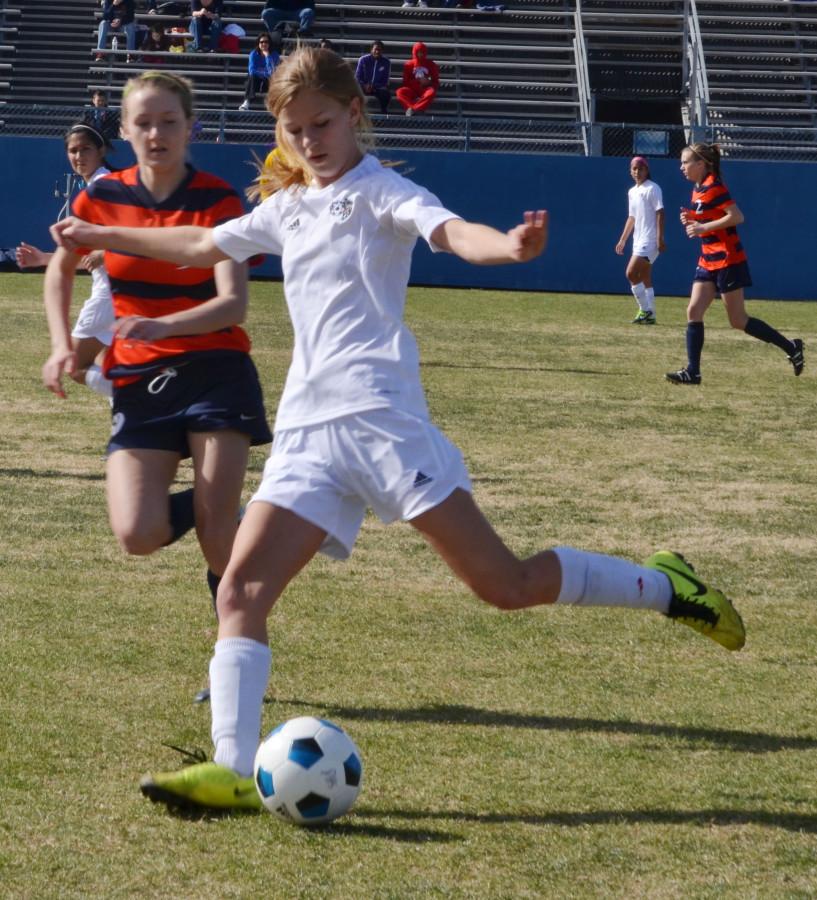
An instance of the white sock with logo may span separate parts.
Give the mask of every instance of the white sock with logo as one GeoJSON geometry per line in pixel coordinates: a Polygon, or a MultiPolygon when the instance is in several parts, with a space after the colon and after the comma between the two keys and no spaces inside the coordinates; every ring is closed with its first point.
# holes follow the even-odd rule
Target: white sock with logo
{"type": "Polygon", "coordinates": [[[244,777],[252,775],[255,754],[259,743],[262,705],[271,667],[271,652],[268,646],[249,638],[228,638],[216,641],[210,668],[211,709],[212,721],[211,733],[215,748],[214,761],[234,770],[244,777]]]}
{"type": "Polygon", "coordinates": [[[646,287],[645,290],[645,301],[646,307],[648,311],[654,313],[655,311],[655,295],[653,287],[646,287]]]}
{"type": "Polygon", "coordinates": [[[648,307],[646,305],[646,290],[643,283],[631,284],[631,291],[636,300],[640,309],[645,311],[648,307]]]}
{"type": "Polygon", "coordinates": [[[617,558],[583,551],[568,547],[558,547],[553,549],[558,557],[562,573],[561,588],[556,603],[583,606],[616,606],[654,610],[666,614],[672,597],[672,588],[668,577],[659,571],[651,569],[617,558]]]}

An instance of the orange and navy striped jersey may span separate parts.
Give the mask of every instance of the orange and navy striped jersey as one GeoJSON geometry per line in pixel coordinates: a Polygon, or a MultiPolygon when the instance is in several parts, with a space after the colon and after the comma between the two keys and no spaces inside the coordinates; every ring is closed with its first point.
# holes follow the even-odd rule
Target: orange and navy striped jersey
{"type": "MultiPolygon", "coordinates": [[[[698,266],[709,271],[719,270],[738,263],[745,262],[747,258],[740,240],[736,227],[732,226],[701,235],[702,251],[698,261],[698,266]]],[[[726,186],[714,173],[710,173],[703,182],[695,186],[692,193],[692,209],[687,210],[688,219],[699,222],[710,222],[722,218],[727,208],[735,204],[726,186]]]]}
{"type": "MultiPolygon", "coordinates": [[[[197,225],[211,227],[243,214],[242,202],[236,192],[222,179],[189,166],[185,179],[171,196],[157,203],[141,181],[137,165],[95,181],[79,194],[73,204],[72,214],[94,224],[133,227],[197,225]]],[[[172,263],[123,253],[105,251],[105,266],[110,279],[116,318],[134,315],[151,318],[188,309],[212,299],[217,293],[213,268],[180,267],[172,263]]],[[[106,355],[104,370],[108,377],[119,378],[135,375],[166,365],[169,358],[177,359],[183,355],[230,351],[249,352],[250,342],[246,332],[238,326],[231,326],[211,333],[173,337],[153,342],[115,338],[106,355]]]]}

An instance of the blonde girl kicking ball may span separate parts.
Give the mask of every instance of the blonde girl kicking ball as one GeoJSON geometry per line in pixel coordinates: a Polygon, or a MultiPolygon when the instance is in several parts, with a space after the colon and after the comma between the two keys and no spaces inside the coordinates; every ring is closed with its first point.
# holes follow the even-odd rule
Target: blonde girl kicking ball
{"type": "Polygon", "coordinates": [[[276,121],[276,141],[284,150],[263,177],[281,188],[248,215],[213,228],[168,229],[98,228],[76,219],[53,226],[56,239],[66,246],[92,245],[172,259],[181,265],[207,265],[260,253],[280,253],[295,343],[292,362],[278,410],[273,448],[260,486],[244,516],[218,595],[219,631],[211,666],[213,762],[144,778],[140,789],[149,797],[176,806],[260,808],[251,774],[260,732],[262,703],[271,667],[266,618],[286,586],[318,551],[342,559],[350,555],[367,506],[385,521],[408,520],[478,597],[504,611],[544,604],[609,605],[656,610],[685,623],[735,651],[744,644],[744,629],[737,613],[722,593],[706,588],[679,556],[665,551],[652,556],[645,566],[562,547],[520,560],[506,547],[475,505],[461,454],[430,421],[420,380],[417,346],[402,317],[413,246],[420,236],[436,251],[454,253],[475,264],[525,263],[543,252],[548,235],[545,211],[526,212],[523,222],[506,233],[460,219],[429,192],[381,164],[363,149],[370,133],[364,98],[349,66],[332,51],[303,48],[288,57],[272,78],[267,104],[276,121]]]}
{"type": "MultiPolygon", "coordinates": [[[[247,299],[246,265],[227,258],[186,268],[149,258],[151,254],[129,255],[106,250],[104,263],[110,277],[116,319],[113,340],[104,358],[104,374],[113,381],[112,434],[107,448],[106,483],[110,524],[121,546],[130,554],[147,555],[181,537],[194,525],[208,568],[207,579],[213,594],[227,565],[237,526],[241,493],[250,445],[270,441],[258,376],[249,355],[250,340],[239,324],[245,318],[247,299]],[[181,459],[193,459],[194,488],[169,494],[181,459]]],[[[135,153],[137,165],[91,183],[74,201],[73,212],[83,220],[101,225],[145,225],[190,224],[206,229],[242,213],[242,203],[232,188],[219,178],[196,170],[185,161],[193,120],[192,91],[188,81],[168,73],[148,71],[129,81],[123,91],[122,128],[135,153]]],[[[77,354],[69,333],[68,314],[76,265],[88,249],[75,245],[58,247],[45,272],[45,303],[53,351],[43,367],[43,382],[53,392],[63,397],[62,378],[77,369],[77,354]]]]}

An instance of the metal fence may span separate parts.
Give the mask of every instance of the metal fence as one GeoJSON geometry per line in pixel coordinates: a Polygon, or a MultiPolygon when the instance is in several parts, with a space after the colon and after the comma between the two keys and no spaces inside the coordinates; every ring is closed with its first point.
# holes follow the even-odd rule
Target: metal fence
{"type": "MultiPolygon", "coordinates": [[[[744,160],[817,161],[817,128],[745,127],[723,124],[693,127],[629,123],[591,123],[509,118],[466,118],[432,115],[419,117],[373,116],[375,144],[383,149],[420,149],[488,152],[607,156],[629,156],[637,153],[652,157],[678,157],[684,145],[697,140],[719,143],[724,157],[744,160]]],[[[194,134],[196,141],[220,143],[270,144],[272,140],[272,121],[265,111],[209,110],[199,114],[194,134]]],[[[26,136],[61,137],[71,125],[89,116],[91,107],[7,104],[0,109],[0,134],[26,136]]]]}

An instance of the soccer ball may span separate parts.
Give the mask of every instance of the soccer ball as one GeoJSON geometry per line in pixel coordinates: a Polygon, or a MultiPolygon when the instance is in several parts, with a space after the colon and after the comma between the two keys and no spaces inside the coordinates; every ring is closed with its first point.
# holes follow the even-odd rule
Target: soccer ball
{"type": "Polygon", "coordinates": [[[256,786],[265,807],[280,818],[299,825],[315,825],[327,823],[348,812],[360,791],[362,776],[361,755],[356,745],[342,728],[329,721],[312,717],[298,717],[279,725],[264,738],[257,751],[254,764],[254,775],[256,786]]]}

